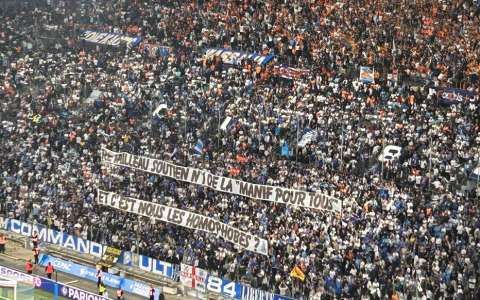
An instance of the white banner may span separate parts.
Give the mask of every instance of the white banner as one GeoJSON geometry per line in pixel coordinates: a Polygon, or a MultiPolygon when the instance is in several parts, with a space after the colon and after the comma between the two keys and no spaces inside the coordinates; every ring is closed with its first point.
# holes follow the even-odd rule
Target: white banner
{"type": "Polygon", "coordinates": [[[141,37],[131,37],[124,35],[114,33],[102,32],[98,32],[87,30],[81,35],[80,39],[93,43],[111,46],[118,46],[122,43],[126,43],[128,47],[133,47],[139,44],[141,40],[141,37]]]}
{"type": "Polygon", "coordinates": [[[207,49],[204,58],[209,59],[217,56],[221,58],[224,63],[232,65],[240,65],[242,60],[248,58],[256,62],[257,64],[264,65],[268,64],[273,58],[273,55],[261,55],[232,50],[226,49],[220,49],[216,48],[214,49],[207,49]]]}
{"type": "Polygon", "coordinates": [[[273,202],[336,212],[341,212],[342,208],[342,201],[334,197],[325,194],[257,184],[246,182],[231,178],[215,175],[207,171],[194,168],[180,166],[161,160],[125,153],[121,153],[103,149],[102,156],[102,161],[118,166],[131,168],[158,175],[172,178],[178,180],[208,187],[217,191],[244,196],[253,199],[273,202]]]}
{"type": "Polygon", "coordinates": [[[166,222],[193,229],[208,232],[240,246],[247,250],[256,252],[265,255],[268,253],[268,244],[267,240],[259,238],[258,237],[242,231],[209,217],[183,210],[133,198],[127,197],[98,189],[97,192],[97,202],[102,205],[111,207],[128,212],[160,220],[166,222]]]}
{"type": "Polygon", "coordinates": [[[20,282],[28,284],[34,286],[41,279],[27,274],[19,271],[2,266],[0,266],[0,276],[6,278],[14,280],[20,282]]]}
{"type": "Polygon", "coordinates": [[[194,288],[196,287],[195,282],[195,267],[193,266],[187,265],[182,263],[181,265],[180,274],[180,282],[185,286],[190,288],[194,288]]]}
{"type": "MultiPolygon", "coordinates": [[[[182,263],[180,266],[180,282],[187,287],[194,289],[202,293],[207,292],[206,284],[208,276],[209,275],[207,271],[197,267],[193,266],[186,265],[182,263]]],[[[219,286],[214,284],[212,285],[219,286]]],[[[220,291],[217,293],[221,293],[220,291]]],[[[221,280],[220,285],[221,287],[221,280]]]]}

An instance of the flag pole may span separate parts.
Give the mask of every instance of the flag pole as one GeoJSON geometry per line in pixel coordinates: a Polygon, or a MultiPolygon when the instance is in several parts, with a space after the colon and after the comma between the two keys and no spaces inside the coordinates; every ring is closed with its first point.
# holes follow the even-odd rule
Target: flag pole
{"type": "Polygon", "coordinates": [[[296,112],[297,125],[296,134],[296,146],[295,157],[296,155],[295,160],[295,162],[298,163],[298,142],[299,132],[299,128],[300,124],[299,123],[298,112],[296,112]]]}
{"type": "Polygon", "coordinates": [[[342,122],[342,129],[341,127],[342,132],[341,139],[341,145],[340,162],[343,170],[343,159],[344,143],[344,125],[342,122]]]}

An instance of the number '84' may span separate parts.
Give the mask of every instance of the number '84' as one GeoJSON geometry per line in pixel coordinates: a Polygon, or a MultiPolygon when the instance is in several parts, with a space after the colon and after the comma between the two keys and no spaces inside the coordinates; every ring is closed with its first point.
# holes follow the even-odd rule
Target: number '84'
{"type": "Polygon", "coordinates": [[[225,294],[232,298],[236,296],[235,286],[235,282],[230,282],[224,285],[222,291],[222,284],[223,282],[221,278],[214,276],[209,276],[207,280],[207,290],[213,292],[220,294],[225,294]]]}

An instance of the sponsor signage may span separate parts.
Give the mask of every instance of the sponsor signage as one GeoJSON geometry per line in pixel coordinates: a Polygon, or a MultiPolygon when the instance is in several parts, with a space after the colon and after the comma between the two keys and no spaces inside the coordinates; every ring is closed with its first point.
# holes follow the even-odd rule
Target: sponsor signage
{"type": "MultiPolygon", "coordinates": [[[[96,274],[97,270],[94,268],[78,264],[58,258],[48,255],[42,255],[39,265],[46,266],[50,261],[58,271],[59,271],[92,281],[97,282],[96,274]]],[[[116,289],[120,288],[126,292],[146,297],[149,295],[150,286],[144,283],[128,279],[118,276],[103,272],[102,282],[106,285],[116,289]]],[[[158,288],[155,293],[159,293],[158,288]]]]}
{"type": "Polygon", "coordinates": [[[0,276],[20,282],[33,285],[36,285],[36,277],[31,275],[20,272],[16,270],[12,269],[2,266],[0,266],[0,276]]]}
{"type": "MultiPolygon", "coordinates": [[[[57,271],[59,271],[74,275],[81,278],[93,281],[97,281],[96,275],[97,269],[81,265],[68,261],[48,255],[43,255],[40,261],[40,265],[46,266],[50,261],[57,271]]],[[[102,280],[106,285],[114,288],[118,288],[121,284],[122,278],[108,273],[104,272],[104,276],[102,280]]]]}
{"type": "Polygon", "coordinates": [[[39,241],[56,245],[82,253],[87,253],[99,257],[101,257],[104,252],[104,246],[98,243],[77,237],[51,229],[49,229],[41,225],[34,225],[13,219],[7,219],[4,223],[4,229],[16,233],[26,236],[31,236],[35,230],[38,234],[39,241]]]}
{"type": "Polygon", "coordinates": [[[287,297],[275,294],[261,290],[246,286],[242,286],[242,293],[241,300],[292,300],[292,298],[287,297]]]}
{"type": "MultiPolygon", "coordinates": [[[[179,266],[181,270],[175,271],[175,265],[145,256],[140,255],[137,268],[170,278],[180,277],[182,283],[201,292],[212,292],[235,299],[241,299],[262,300],[266,299],[281,300],[291,300],[291,298],[273,294],[212,275],[202,269],[183,264],[179,266]]],[[[89,241],[80,242],[81,246],[73,247],[71,242],[67,243],[63,233],[50,230],[55,233],[47,233],[47,229],[42,226],[29,224],[15,219],[5,219],[4,228],[9,231],[28,236],[35,230],[39,233],[39,241],[55,244],[63,247],[67,244],[68,248],[83,253],[87,253],[89,241]]],[[[46,255],[42,255],[40,263],[44,266],[50,261],[54,266],[56,270],[96,282],[96,269],[46,255]]],[[[104,281],[107,285],[115,288],[121,286],[127,292],[147,297],[150,287],[144,283],[122,278],[108,273],[104,273],[104,281]]],[[[34,285],[34,286],[54,293],[54,286],[46,279],[30,275],[4,267],[0,266],[0,275],[7,278],[34,285]]],[[[131,265],[131,253],[124,250],[121,258],[127,265],[131,265]]],[[[94,294],[99,298],[93,298],[82,293],[68,290],[68,294],[72,293],[72,297],[85,295],[90,300],[104,299],[94,294]]],[[[107,246],[97,244],[103,250],[99,252],[97,248],[93,253],[102,253],[107,246]]],[[[61,287],[58,293],[63,293],[61,287]]],[[[68,298],[72,299],[83,299],[81,298],[68,298]]]]}
{"type": "Polygon", "coordinates": [[[103,297],[87,291],[74,287],[67,285],[45,278],[37,276],[33,276],[19,271],[2,266],[0,266],[0,276],[8,278],[23,283],[32,284],[34,288],[41,289],[54,294],[59,292],[60,296],[62,296],[68,299],[79,300],[104,300],[108,299],[103,297]]]}
{"type": "Polygon", "coordinates": [[[101,300],[108,299],[101,296],[82,290],[81,289],[69,286],[59,284],[62,286],[58,289],[60,290],[60,295],[66,298],[76,300],[101,300]]]}
{"type": "Polygon", "coordinates": [[[207,292],[214,293],[233,299],[246,300],[291,300],[293,299],[250,287],[225,279],[220,278],[210,274],[203,269],[181,263],[180,270],[180,280],[183,285],[203,293],[207,292]]]}

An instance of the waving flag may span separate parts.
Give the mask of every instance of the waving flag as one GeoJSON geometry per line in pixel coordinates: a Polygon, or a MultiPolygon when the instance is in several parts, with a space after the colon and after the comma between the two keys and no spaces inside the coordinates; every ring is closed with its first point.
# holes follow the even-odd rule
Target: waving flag
{"type": "Polygon", "coordinates": [[[298,143],[299,148],[300,147],[304,147],[313,141],[315,141],[316,140],[318,135],[317,131],[309,129],[306,129],[307,132],[303,135],[301,139],[298,143]]]}
{"type": "Polygon", "coordinates": [[[306,280],[305,279],[305,275],[304,273],[299,266],[295,266],[290,273],[290,276],[296,278],[300,279],[302,281],[306,280]]]}
{"type": "Polygon", "coordinates": [[[374,71],[373,69],[369,67],[361,66],[360,69],[360,74],[359,78],[361,82],[368,83],[374,83],[374,71]]]}
{"type": "Polygon", "coordinates": [[[238,154],[236,156],[236,161],[242,163],[246,163],[248,162],[248,158],[244,155],[238,154]]]}
{"type": "Polygon", "coordinates": [[[287,143],[284,143],[281,149],[281,156],[289,157],[291,155],[290,152],[289,147],[287,143]]]}
{"type": "Polygon", "coordinates": [[[227,116],[223,122],[222,123],[220,127],[221,130],[224,131],[228,131],[232,129],[235,125],[236,124],[236,120],[234,118],[227,116]]]}
{"type": "Polygon", "coordinates": [[[202,155],[203,153],[204,145],[202,140],[200,139],[198,139],[196,144],[194,148],[194,152],[198,155],[202,155]]]}
{"type": "Polygon", "coordinates": [[[310,70],[288,67],[281,65],[279,66],[274,66],[273,74],[274,72],[274,74],[283,78],[290,79],[296,79],[308,76],[310,70]]]}
{"type": "Polygon", "coordinates": [[[480,163],[478,163],[478,165],[472,170],[470,176],[468,177],[472,180],[473,180],[477,181],[477,185],[478,187],[478,182],[480,179],[480,163]]]}

